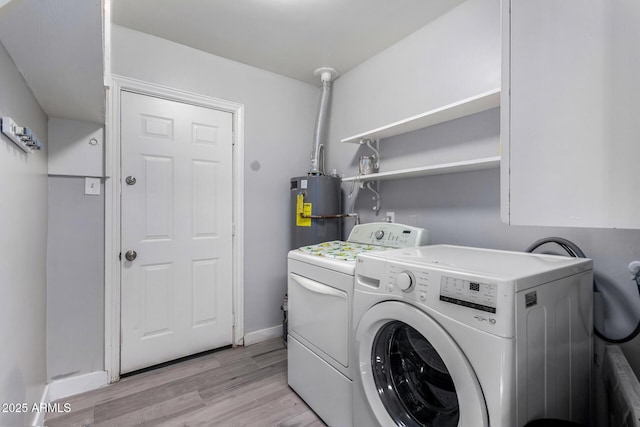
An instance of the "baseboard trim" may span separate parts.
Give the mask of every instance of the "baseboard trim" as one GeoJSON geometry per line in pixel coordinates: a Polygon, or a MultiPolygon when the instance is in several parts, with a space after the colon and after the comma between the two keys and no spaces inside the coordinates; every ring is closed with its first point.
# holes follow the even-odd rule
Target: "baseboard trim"
{"type": "Polygon", "coordinates": [[[106,371],[99,371],[86,374],[69,377],[53,381],[48,384],[49,394],[49,401],[53,401],[65,398],[74,395],[93,390],[104,386],[108,384],[108,377],[106,371]]]}
{"type": "Polygon", "coordinates": [[[282,336],[282,325],[278,325],[273,327],[251,332],[245,334],[244,339],[244,345],[246,346],[254,344],[274,338],[282,336]]]}
{"type": "MultiPolygon", "coordinates": [[[[44,426],[45,411],[38,411],[34,413],[33,418],[29,426],[39,427],[44,426]]],[[[48,398],[49,392],[49,384],[45,385],[39,404],[41,404],[50,402],[50,399],[48,398]]]]}
{"type": "MultiPolygon", "coordinates": [[[[46,385],[39,403],[40,403],[42,410],[36,412],[30,425],[33,426],[44,426],[45,417],[49,403],[54,401],[102,387],[108,384],[108,377],[106,371],[100,371],[87,374],[72,376],[53,381],[46,385]]],[[[61,404],[59,408],[65,408],[61,404]]]]}

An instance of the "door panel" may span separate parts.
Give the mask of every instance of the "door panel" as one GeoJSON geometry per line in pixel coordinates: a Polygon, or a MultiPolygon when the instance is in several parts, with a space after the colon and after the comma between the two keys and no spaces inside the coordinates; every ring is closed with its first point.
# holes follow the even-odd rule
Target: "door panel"
{"type": "Polygon", "coordinates": [[[125,373],[195,353],[230,344],[232,337],[232,114],[225,112],[128,92],[122,92],[121,125],[122,161],[122,254],[132,249],[138,256],[131,262],[122,257],[121,372],[125,373]]]}

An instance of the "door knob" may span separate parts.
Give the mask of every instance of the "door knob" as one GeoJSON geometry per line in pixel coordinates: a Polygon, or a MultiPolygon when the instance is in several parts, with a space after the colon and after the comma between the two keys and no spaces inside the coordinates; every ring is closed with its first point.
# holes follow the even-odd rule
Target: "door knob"
{"type": "Polygon", "coordinates": [[[130,261],[134,261],[137,257],[137,255],[136,251],[132,250],[130,250],[126,252],[125,255],[126,260],[130,261]]]}
{"type": "Polygon", "coordinates": [[[126,184],[129,185],[134,185],[136,182],[136,178],[132,176],[127,176],[125,179],[126,184]]]}

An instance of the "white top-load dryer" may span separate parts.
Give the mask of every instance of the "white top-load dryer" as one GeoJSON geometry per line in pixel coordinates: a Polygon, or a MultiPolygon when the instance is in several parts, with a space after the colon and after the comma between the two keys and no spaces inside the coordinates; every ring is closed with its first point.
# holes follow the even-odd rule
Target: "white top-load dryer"
{"type": "Polygon", "coordinates": [[[351,232],[347,241],[333,241],[305,247],[290,251],[288,257],[288,383],[329,426],[349,427],[352,422],[352,375],[353,367],[351,362],[352,316],[352,301],[356,255],[360,253],[383,251],[389,249],[424,245],[429,242],[426,230],[401,224],[380,222],[356,225],[351,232]]]}
{"type": "Polygon", "coordinates": [[[592,316],[592,261],[587,259],[442,245],[419,247],[372,254],[360,254],[357,259],[353,315],[355,373],[353,382],[354,426],[519,427],[538,418],[557,418],[587,424],[589,419],[592,316]]]}

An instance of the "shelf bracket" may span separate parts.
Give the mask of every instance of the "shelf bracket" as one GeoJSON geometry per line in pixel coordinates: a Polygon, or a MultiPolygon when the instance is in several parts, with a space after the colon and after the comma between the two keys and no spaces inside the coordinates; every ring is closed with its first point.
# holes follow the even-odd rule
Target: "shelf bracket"
{"type": "Polygon", "coordinates": [[[374,171],[368,173],[374,173],[379,171],[380,164],[379,143],[379,139],[363,138],[359,140],[360,145],[365,145],[375,153],[370,156],[371,162],[374,171]]]}
{"type": "Polygon", "coordinates": [[[364,184],[364,185],[367,189],[374,193],[372,197],[372,202],[373,200],[374,204],[372,208],[376,215],[378,215],[380,210],[380,203],[381,199],[379,191],[379,182],[377,181],[369,181],[364,184]]]}
{"type": "MultiPolygon", "coordinates": [[[[375,153],[370,156],[364,156],[360,158],[360,165],[359,176],[365,175],[378,172],[380,167],[379,139],[363,138],[359,140],[360,145],[365,145],[375,153]]],[[[374,193],[372,199],[374,203],[373,209],[377,216],[380,209],[380,203],[379,182],[375,180],[365,182],[361,181],[360,186],[361,188],[365,188],[374,193]]]]}

